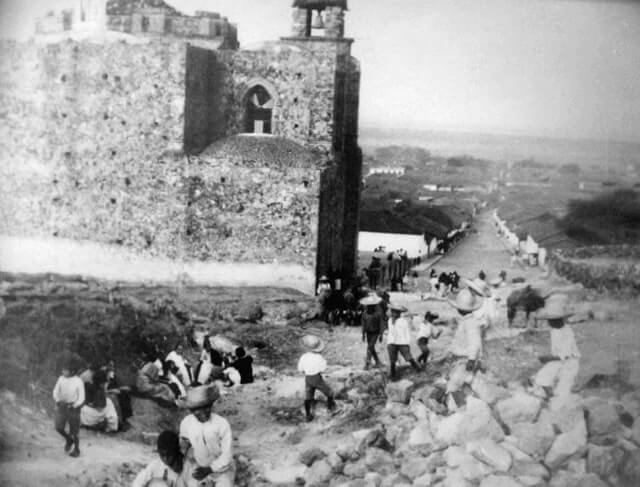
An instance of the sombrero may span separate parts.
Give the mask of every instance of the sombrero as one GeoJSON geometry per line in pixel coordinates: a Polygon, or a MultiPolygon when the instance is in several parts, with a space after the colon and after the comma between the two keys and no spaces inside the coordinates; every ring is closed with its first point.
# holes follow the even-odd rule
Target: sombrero
{"type": "Polygon", "coordinates": [[[544,319],[548,320],[559,319],[563,319],[573,315],[574,313],[567,308],[567,301],[568,297],[565,295],[557,294],[546,299],[545,305],[537,314],[537,319],[544,319]]]}
{"type": "Polygon", "coordinates": [[[448,299],[447,300],[448,303],[455,308],[462,311],[474,311],[478,309],[482,306],[482,301],[472,292],[468,289],[465,288],[460,291],[456,297],[455,301],[448,299]]]}
{"type": "Polygon", "coordinates": [[[408,311],[407,308],[401,305],[397,304],[390,304],[389,306],[389,310],[398,312],[403,313],[408,311]]]}
{"type": "Polygon", "coordinates": [[[499,277],[497,277],[490,280],[489,280],[488,284],[491,286],[497,287],[498,286],[503,282],[503,279],[499,277]]]}
{"type": "Polygon", "coordinates": [[[319,353],[325,348],[325,344],[323,340],[319,337],[315,335],[309,335],[302,336],[301,340],[301,344],[306,348],[313,352],[319,353]]]}
{"type": "Polygon", "coordinates": [[[178,401],[178,405],[183,408],[190,409],[195,409],[213,404],[220,396],[217,386],[214,384],[209,384],[207,385],[194,387],[188,389],[185,398],[178,401]]]}
{"type": "Polygon", "coordinates": [[[462,281],[463,285],[467,286],[471,291],[479,296],[484,297],[488,297],[490,294],[485,283],[476,281],[477,280],[472,280],[464,278],[462,281]]]}
{"type": "Polygon", "coordinates": [[[361,299],[359,302],[364,306],[373,306],[379,304],[382,300],[382,298],[374,294],[361,299]]]}

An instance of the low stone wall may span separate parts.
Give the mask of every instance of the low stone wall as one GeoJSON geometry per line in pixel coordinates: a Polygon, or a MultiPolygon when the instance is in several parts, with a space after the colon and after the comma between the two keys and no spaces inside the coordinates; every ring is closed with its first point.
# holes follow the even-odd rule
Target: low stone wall
{"type": "Polygon", "coordinates": [[[599,246],[581,247],[573,249],[555,250],[551,256],[550,261],[552,266],[558,274],[576,282],[580,282],[586,287],[618,291],[622,290],[636,293],[640,292],[640,246],[625,245],[617,246],[599,246]],[[611,263],[601,261],[596,263],[588,261],[595,258],[606,259],[611,259],[611,263]]]}

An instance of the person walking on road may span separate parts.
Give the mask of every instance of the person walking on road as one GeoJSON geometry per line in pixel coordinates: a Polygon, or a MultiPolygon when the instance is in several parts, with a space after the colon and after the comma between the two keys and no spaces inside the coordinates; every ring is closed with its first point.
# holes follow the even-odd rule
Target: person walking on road
{"type": "Polygon", "coordinates": [[[387,348],[390,364],[390,376],[391,380],[396,380],[396,362],[399,354],[417,371],[422,370],[413,358],[410,351],[411,336],[410,331],[410,322],[401,314],[407,311],[405,307],[394,304],[390,304],[389,308],[391,316],[388,322],[387,348]]]}
{"type": "Polygon", "coordinates": [[[370,295],[360,300],[360,304],[364,306],[365,310],[361,317],[362,327],[362,336],[363,342],[366,341],[367,345],[366,355],[364,369],[368,370],[372,358],[378,368],[382,365],[375,348],[377,341],[382,341],[382,334],[384,330],[384,319],[381,307],[379,305],[383,299],[376,295],[370,295]]]}

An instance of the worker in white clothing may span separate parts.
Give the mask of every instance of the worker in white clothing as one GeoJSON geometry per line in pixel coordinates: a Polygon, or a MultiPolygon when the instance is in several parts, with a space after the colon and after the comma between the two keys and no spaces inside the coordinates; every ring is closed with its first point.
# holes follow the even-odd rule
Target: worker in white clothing
{"type": "Polygon", "coordinates": [[[213,412],[213,404],[220,396],[217,386],[212,384],[189,389],[184,400],[179,400],[179,406],[189,409],[191,413],[183,419],[180,425],[180,443],[181,449],[187,460],[193,460],[197,465],[193,472],[192,477],[199,482],[198,487],[233,487],[235,476],[235,467],[232,450],[232,434],[230,426],[227,420],[213,412]]]}

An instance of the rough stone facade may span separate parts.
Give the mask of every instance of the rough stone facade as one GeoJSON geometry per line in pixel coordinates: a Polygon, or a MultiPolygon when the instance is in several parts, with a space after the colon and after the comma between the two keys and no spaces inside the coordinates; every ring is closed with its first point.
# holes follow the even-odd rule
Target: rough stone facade
{"type": "Polygon", "coordinates": [[[323,272],[343,279],[355,272],[361,155],[357,143],[359,67],[350,54],[350,41],[287,38],[254,51],[238,51],[178,37],[148,35],[99,44],[87,40],[27,43],[3,42],[0,66],[0,98],[3,108],[2,166],[0,231],[3,235],[88,241],[125,248],[138,255],[207,262],[298,265],[316,277],[323,272]],[[274,99],[271,135],[234,136],[244,131],[248,90],[260,84],[274,99]]]}
{"type": "Polygon", "coordinates": [[[551,264],[557,273],[575,282],[581,282],[585,287],[600,289],[606,289],[614,291],[630,291],[634,293],[640,293],[640,246],[626,245],[619,245],[615,246],[593,246],[559,250],[554,251],[550,259],[551,264]]]}

